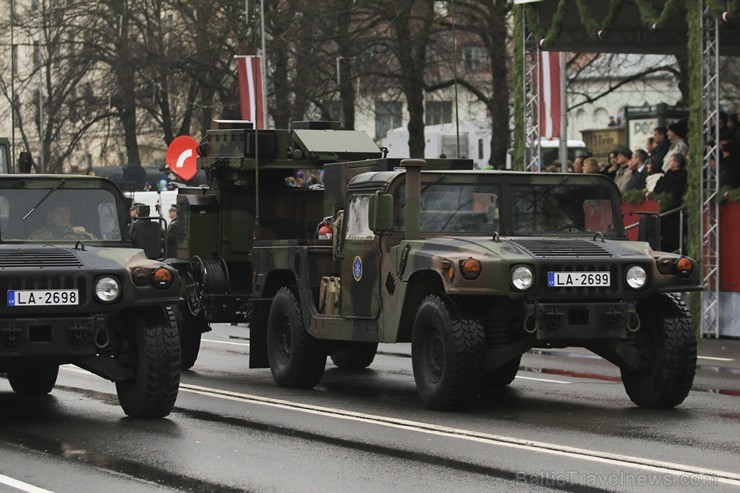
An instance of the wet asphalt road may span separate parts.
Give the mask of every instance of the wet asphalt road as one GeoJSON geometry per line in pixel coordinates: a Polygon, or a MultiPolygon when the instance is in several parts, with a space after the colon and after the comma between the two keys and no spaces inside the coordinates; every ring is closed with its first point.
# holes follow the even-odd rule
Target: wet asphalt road
{"type": "Polygon", "coordinates": [[[623,390],[617,368],[579,349],[537,351],[525,355],[518,377],[510,387],[490,393],[478,409],[469,413],[440,413],[422,409],[414,387],[408,345],[383,345],[370,370],[344,373],[329,363],[324,379],[314,391],[282,390],[273,383],[269,370],[247,370],[248,329],[221,324],[204,336],[201,355],[193,370],[185,373],[175,411],[166,420],[138,421],[125,418],[117,403],[113,384],[73,367],[63,367],[54,393],[41,398],[22,398],[13,394],[6,380],[0,378],[0,491],[112,492],[181,491],[375,491],[740,491],[740,387],[739,341],[702,341],[695,389],[680,408],[668,411],[642,410],[632,405],[623,390]]]}

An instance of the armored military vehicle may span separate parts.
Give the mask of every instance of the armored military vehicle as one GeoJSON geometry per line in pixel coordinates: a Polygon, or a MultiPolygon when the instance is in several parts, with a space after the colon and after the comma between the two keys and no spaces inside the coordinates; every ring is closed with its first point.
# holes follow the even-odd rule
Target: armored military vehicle
{"type": "MultiPolygon", "coordinates": [[[[253,130],[250,122],[234,121],[217,121],[200,146],[199,166],[206,171],[210,187],[180,187],[177,198],[178,218],[174,252],[170,252],[169,263],[178,270],[183,281],[183,302],[179,311],[183,370],[194,365],[199,351],[201,334],[209,330],[212,322],[248,322],[256,309],[263,309],[263,303],[252,303],[255,295],[251,254],[254,241],[270,238],[315,238],[318,223],[336,212],[329,202],[325,211],[325,185],[322,180],[324,164],[367,159],[374,160],[363,169],[384,169],[400,160],[381,160],[382,151],[364,132],[341,130],[336,122],[293,122],[291,130],[253,130]]],[[[429,167],[473,169],[471,160],[429,160],[429,167]]],[[[262,355],[250,358],[250,365],[266,366],[266,358],[262,355]]],[[[338,189],[338,183],[330,189],[338,189]]],[[[258,331],[253,337],[261,337],[258,331]]]]}
{"type": "Polygon", "coordinates": [[[131,417],[154,418],[168,415],[176,401],[180,375],[180,348],[175,316],[170,306],[178,304],[180,287],[176,271],[164,263],[148,259],[143,251],[127,243],[125,226],[127,212],[121,192],[112,182],[97,177],[62,175],[10,175],[0,177],[0,308],[0,373],[5,373],[14,391],[19,394],[46,394],[54,388],[60,365],[70,363],[115,382],[119,401],[125,413],[131,417]]]}
{"type": "Polygon", "coordinates": [[[620,367],[628,396],[640,407],[672,407],[682,403],[692,384],[696,361],[696,342],[692,319],[678,293],[700,289],[695,260],[651,249],[648,243],[627,241],[621,216],[619,191],[608,178],[590,175],[473,171],[471,161],[429,161],[388,159],[360,135],[308,126],[285,134],[258,133],[248,129],[209,130],[201,160],[221,187],[177,197],[187,211],[181,228],[191,228],[191,234],[178,237],[180,247],[194,249],[187,276],[201,310],[211,315],[237,307],[250,323],[250,367],[269,367],[280,386],[310,388],[321,381],[328,355],[339,368],[364,368],[372,363],[379,343],[411,342],[414,379],[423,402],[433,409],[465,409],[474,405],[485,388],[509,384],[516,376],[522,354],[533,347],[583,346],[620,367]],[[321,167],[324,186],[313,189],[287,186],[297,169],[321,167]]]}

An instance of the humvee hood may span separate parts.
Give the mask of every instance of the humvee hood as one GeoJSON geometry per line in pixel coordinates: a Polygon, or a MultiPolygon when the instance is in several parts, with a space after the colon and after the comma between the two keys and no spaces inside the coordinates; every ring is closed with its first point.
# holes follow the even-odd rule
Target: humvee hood
{"type": "Polygon", "coordinates": [[[147,265],[152,263],[141,250],[129,248],[115,248],[84,246],[79,248],[42,245],[35,247],[11,245],[0,245],[0,268],[5,269],[20,268],[24,269],[75,268],[112,269],[142,265],[147,265]]]}
{"type": "Polygon", "coordinates": [[[504,256],[508,258],[519,255],[531,258],[600,258],[606,260],[612,258],[639,256],[643,256],[649,253],[650,249],[648,244],[643,242],[612,242],[582,238],[514,237],[504,237],[495,239],[491,237],[439,237],[423,240],[424,246],[418,251],[443,254],[448,253],[466,253],[490,256],[504,256]]]}

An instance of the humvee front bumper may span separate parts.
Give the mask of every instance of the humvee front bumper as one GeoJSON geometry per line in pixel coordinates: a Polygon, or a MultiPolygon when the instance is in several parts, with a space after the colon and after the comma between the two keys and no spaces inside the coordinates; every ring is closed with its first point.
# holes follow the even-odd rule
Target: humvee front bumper
{"type": "Polygon", "coordinates": [[[524,330],[529,333],[535,334],[537,339],[550,341],[569,340],[626,338],[630,332],[634,332],[640,329],[640,321],[634,302],[575,303],[547,303],[531,302],[525,304],[524,330]]]}
{"type": "Polygon", "coordinates": [[[0,320],[0,358],[64,357],[74,357],[92,355],[96,355],[96,348],[108,344],[107,320],[105,315],[95,315],[97,316],[26,318],[4,319],[0,320]]]}

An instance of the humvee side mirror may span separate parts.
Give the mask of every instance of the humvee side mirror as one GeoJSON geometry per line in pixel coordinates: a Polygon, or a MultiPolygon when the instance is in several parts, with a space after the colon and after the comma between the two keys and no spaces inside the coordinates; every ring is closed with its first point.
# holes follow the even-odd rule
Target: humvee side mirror
{"type": "Polygon", "coordinates": [[[378,234],[386,231],[390,231],[393,227],[393,213],[394,205],[393,196],[389,194],[381,194],[378,190],[376,193],[370,197],[369,204],[369,227],[374,233],[378,234]]]}

